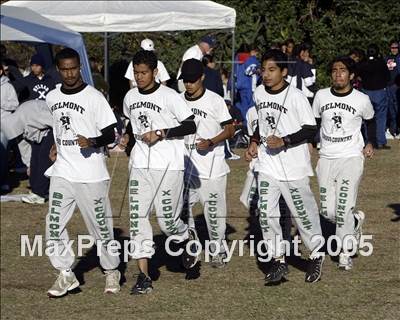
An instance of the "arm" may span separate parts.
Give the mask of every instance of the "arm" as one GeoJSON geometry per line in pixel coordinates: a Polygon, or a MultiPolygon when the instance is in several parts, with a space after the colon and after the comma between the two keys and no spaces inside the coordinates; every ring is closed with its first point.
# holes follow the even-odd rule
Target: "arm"
{"type": "Polygon", "coordinates": [[[257,125],[252,136],[250,138],[250,144],[248,148],[245,153],[245,157],[246,161],[250,161],[258,156],[258,146],[260,142],[259,127],[258,125],[257,125]]]}
{"type": "Polygon", "coordinates": [[[301,129],[294,133],[281,138],[273,135],[267,138],[267,143],[268,147],[273,149],[275,148],[279,148],[283,147],[288,148],[294,147],[299,145],[305,143],[314,137],[317,131],[317,126],[307,125],[303,125],[301,129]]]}
{"type": "Polygon", "coordinates": [[[213,147],[213,146],[218,144],[223,141],[231,138],[234,136],[235,130],[233,123],[233,122],[232,118],[231,120],[225,122],[220,125],[224,128],[222,132],[216,136],[210,139],[199,139],[199,141],[196,145],[197,150],[206,150],[213,147]]]}
{"type": "Polygon", "coordinates": [[[116,123],[114,123],[105,128],[104,127],[101,131],[102,134],[100,136],[91,138],[87,138],[81,135],[78,135],[78,143],[81,148],[88,148],[90,147],[97,148],[105,146],[111,143],[115,140],[115,135],[114,128],[116,128],[116,123]]]}
{"type": "Polygon", "coordinates": [[[158,140],[178,137],[182,137],[186,135],[192,134],[196,132],[196,125],[194,121],[194,115],[193,115],[182,121],[180,125],[176,127],[167,129],[154,130],[146,133],[142,135],[142,140],[148,144],[151,145],[158,141],[158,140]],[[160,131],[160,135],[156,135],[158,131],[160,131]]]}
{"type": "Polygon", "coordinates": [[[373,144],[377,143],[376,142],[376,123],[375,118],[371,118],[373,119],[366,120],[367,131],[367,135],[368,141],[363,151],[364,155],[371,159],[374,154],[374,151],[373,144]]]}

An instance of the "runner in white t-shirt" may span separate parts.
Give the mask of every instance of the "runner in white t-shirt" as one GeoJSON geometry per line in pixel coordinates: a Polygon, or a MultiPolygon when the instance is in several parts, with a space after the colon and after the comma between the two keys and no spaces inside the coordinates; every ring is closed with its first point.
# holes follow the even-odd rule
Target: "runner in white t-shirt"
{"type": "Polygon", "coordinates": [[[117,293],[120,289],[120,273],[117,269],[119,262],[118,252],[107,246],[113,238],[113,228],[111,207],[108,195],[110,178],[106,167],[104,151],[103,147],[114,140],[114,129],[116,125],[116,119],[108,103],[101,92],[83,82],[80,72],[80,61],[78,53],[73,49],[65,48],[56,55],[56,63],[62,79],[62,85],[48,93],[46,97],[46,102],[52,114],[53,120],[53,131],[55,144],[52,149],[50,155],[54,163],[44,174],[50,177],[49,208],[46,220],[46,235],[47,245],[53,253],[49,257],[52,264],[60,273],[55,283],[48,291],[49,297],[59,297],[78,287],[79,283],[71,269],[74,262],[74,257],[66,247],[69,238],[66,226],[78,205],[87,228],[90,234],[101,248],[100,263],[106,274],[106,282],[105,293],[117,293]]]}
{"type": "Polygon", "coordinates": [[[230,170],[225,160],[224,141],[234,136],[233,121],[223,98],[211,91],[205,89],[203,85],[204,75],[204,69],[201,61],[194,59],[190,59],[183,62],[181,77],[187,90],[182,96],[195,116],[197,130],[195,134],[185,136],[185,143],[187,150],[187,154],[185,158],[185,180],[186,186],[185,199],[187,203],[189,214],[189,226],[195,228],[192,209],[195,203],[200,202],[204,209],[204,215],[207,225],[210,240],[215,241],[219,244],[212,246],[212,252],[211,265],[217,268],[224,267],[226,262],[226,251],[223,242],[225,238],[227,212],[226,207],[226,193],[227,175],[230,170]]]}
{"type": "Polygon", "coordinates": [[[254,99],[258,115],[258,127],[252,137],[246,158],[258,156],[259,161],[255,164],[258,172],[258,184],[260,217],[259,218],[264,240],[268,241],[271,255],[274,260],[271,269],[266,276],[266,284],[278,284],[288,272],[288,267],[285,259],[280,222],[279,197],[283,196],[292,214],[305,245],[311,252],[305,279],[306,282],[317,282],[320,278],[324,255],[316,251],[322,236],[317,205],[309,184],[309,176],[313,175],[308,147],[307,140],[315,135],[316,125],[311,108],[306,97],[297,89],[289,85],[284,79],[287,74],[287,57],[279,50],[270,50],[264,55],[262,63],[263,84],[255,90],[254,99]]]}
{"type": "Polygon", "coordinates": [[[351,81],[354,77],[354,61],[348,57],[338,57],[331,64],[332,87],[319,90],[316,95],[313,104],[314,115],[321,120],[320,139],[321,143],[320,156],[317,167],[317,172],[320,190],[320,211],[323,216],[336,224],[336,234],[340,240],[337,245],[341,250],[339,257],[339,268],[349,271],[352,267],[351,255],[355,254],[362,235],[362,227],[365,217],[363,211],[355,210],[359,183],[362,176],[364,164],[364,154],[368,157],[373,157],[373,150],[372,143],[375,139],[375,124],[373,107],[368,96],[352,87],[351,81]],[[369,142],[364,146],[364,141],[361,131],[361,126],[364,119],[367,123],[369,138],[369,142]]]}
{"type": "MultiPolygon", "coordinates": [[[[216,38],[212,36],[208,35],[207,35],[203,37],[202,37],[199,42],[195,45],[186,50],[182,58],[182,61],[180,65],[179,69],[177,73],[177,79],[180,79],[181,71],[182,66],[185,61],[191,59],[195,59],[201,61],[204,55],[207,54],[211,54],[216,45],[216,38]]],[[[184,92],[185,88],[182,80],[178,80],[178,88],[180,92],[184,92]]]]}
{"type": "MultiPolygon", "coordinates": [[[[158,60],[157,63],[157,69],[158,71],[154,80],[158,83],[165,85],[170,78],[169,74],[165,66],[162,62],[163,61],[158,60]]],[[[127,69],[124,77],[130,81],[130,88],[132,88],[137,87],[137,86],[134,75],[133,64],[131,60],[130,62],[127,69]]],[[[144,39],[141,43],[141,48],[144,50],[151,51],[155,51],[155,47],[153,41],[150,39],[144,39]]]]}
{"type": "MultiPolygon", "coordinates": [[[[160,228],[167,236],[174,235],[185,241],[197,239],[195,231],[191,229],[181,220],[184,164],[184,136],[195,133],[196,126],[193,120],[194,116],[182,98],[173,90],[155,82],[157,59],[153,51],[140,50],[133,58],[134,72],[138,87],[130,90],[124,98],[124,114],[130,121],[136,142],[131,152],[129,165],[130,175],[129,187],[130,229],[131,238],[135,243],[133,258],[137,260],[140,273],[135,284],[132,289],[131,294],[145,294],[152,290],[152,281],[149,276],[148,269],[148,260],[154,255],[153,242],[153,234],[149,216],[154,206],[160,228]]],[[[197,262],[197,256],[193,256],[183,249],[183,265],[187,268],[193,267],[197,262]]]]}

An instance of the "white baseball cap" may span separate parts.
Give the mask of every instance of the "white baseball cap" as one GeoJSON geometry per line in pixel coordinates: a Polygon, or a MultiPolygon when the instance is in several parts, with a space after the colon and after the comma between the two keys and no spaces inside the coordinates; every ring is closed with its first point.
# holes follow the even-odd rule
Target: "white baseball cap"
{"type": "Polygon", "coordinates": [[[142,40],[141,44],[141,48],[144,50],[149,51],[153,51],[155,50],[153,41],[150,39],[146,39],[142,40]]]}

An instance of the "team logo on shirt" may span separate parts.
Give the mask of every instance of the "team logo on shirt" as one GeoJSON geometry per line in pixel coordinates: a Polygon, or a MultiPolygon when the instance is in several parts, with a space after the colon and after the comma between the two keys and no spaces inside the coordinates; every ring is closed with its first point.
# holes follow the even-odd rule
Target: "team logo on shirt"
{"type": "Polygon", "coordinates": [[[36,84],[38,85],[34,86],[32,90],[40,95],[35,99],[37,100],[45,100],[46,96],[49,91],[49,89],[46,85],[42,84],[36,84]]]}
{"type": "Polygon", "coordinates": [[[72,129],[71,122],[71,118],[69,113],[67,111],[66,113],[62,112],[59,120],[61,123],[61,131],[66,132],[70,131],[75,135],[76,135],[74,130],[72,129]]]}
{"type": "Polygon", "coordinates": [[[276,129],[276,125],[275,118],[272,116],[267,112],[266,115],[268,116],[264,119],[267,121],[268,126],[270,126],[272,130],[273,129],[276,129]]]}
{"type": "Polygon", "coordinates": [[[145,129],[150,128],[150,124],[148,120],[148,116],[145,113],[139,112],[138,120],[140,121],[140,126],[145,129]]]}
{"type": "Polygon", "coordinates": [[[343,132],[344,130],[342,126],[342,116],[343,116],[341,112],[334,112],[332,117],[331,120],[333,122],[332,124],[331,133],[338,132],[338,131],[342,131],[343,132]]]}

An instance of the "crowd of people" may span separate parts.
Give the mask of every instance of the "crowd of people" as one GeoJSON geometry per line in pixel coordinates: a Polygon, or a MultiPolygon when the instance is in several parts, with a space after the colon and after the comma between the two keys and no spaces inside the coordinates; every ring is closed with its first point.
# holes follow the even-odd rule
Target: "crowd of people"
{"type": "Polygon", "coordinates": [[[56,72],[46,73],[44,59],[38,54],[33,55],[30,62],[31,72],[23,78],[14,61],[8,57],[3,47],[0,67],[1,85],[1,190],[8,193],[8,150],[19,154],[28,171],[32,192],[21,200],[32,204],[50,204],[46,220],[46,238],[49,246],[56,254],[50,256],[51,264],[60,272],[54,284],[48,291],[49,296],[59,298],[80,285],[73,271],[74,257],[64,248],[69,239],[66,227],[76,206],[80,209],[89,233],[101,243],[100,263],[106,275],[105,293],[117,293],[120,289],[119,256],[108,245],[114,238],[109,192],[109,180],[104,151],[111,147],[129,154],[129,235],[135,245],[131,257],[136,260],[140,273],[131,290],[131,294],[146,294],[154,289],[149,274],[149,263],[155,252],[149,215],[154,207],[160,229],[168,236],[172,236],[182,249],[182,264],[187,269],[193,268],[198,262],[197,246],[198,238],[192,211],[193,204],[200,202],[203,207],[209,238],[214,242],[211,251],[211,266],[222,269],[228,262],[225,243],[226,223],[226,194],[229,169],[226,159],[238,159],[231,149],[230,139],[246,146],[245,158],[250,164],[240,201],[258,215],[263,238],[268,244],[273,263],[265,278],[266,284],[280,284],[289,271],[283,243],[285,236],[279,220],[283,209],[290,213],[286,223],[294,223],[305,245],[310,252],[304,281],[312,283],[320,280],[325,253],[318,249],[322,236],[320,215],[335,224],[339,249],[339,269],[350,270],[353,266],[352,257],[360,243],[365,214],[356,209],[357,193],[364,167],[364,157],[371,158],[375,149],[388,150],[387,138],[399,138],[400,60],[397,41],[390,41],[390,56],[382,58],[376,45],[369,45],[365,54],[359,49],[352,50],[349,55],[337,57],[329,64],[330,87],[317,90],[315,64],[308,43],[297,45],[290,39],[281,45],[261,51],[257,46],[241,46],[236,55],[232,78],[225,69],[218,70],[212,53],[217,44],[216,37],[206,35],[184,53],[177,74],[177,87],[170,88],[170,76],[164,65],[157,57],[153,40],[145,39],[124,73],[131,89],[125,93],[120,106],[110,104],[106,98],[111,87],[104,82],[96,60],[90,59],[97,89],[85,83],[80,75],[80,58],[77,52],[66,47],[55,55],[56,72]],[[316,169],[320,193],[319,208],[310,187],[309,177],[313,175],[309,150],[313,144],[319,148],[319,161],[316,169]]]}

